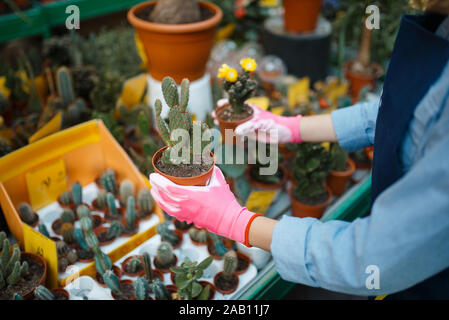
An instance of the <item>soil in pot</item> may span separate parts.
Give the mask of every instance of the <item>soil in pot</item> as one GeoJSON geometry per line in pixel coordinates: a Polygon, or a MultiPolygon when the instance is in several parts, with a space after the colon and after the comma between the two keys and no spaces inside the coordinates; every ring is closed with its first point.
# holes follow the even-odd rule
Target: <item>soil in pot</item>
{"type": "Polygon", "coordinates": [[[239,283],[239,279],[237,274],[233,272],[233,277],[229,280],[225,279],[222,272],[220,272],[215,275],[214,280],[214,284],[216,288],[216,290],[222,293],[223,294],[229,294],[234,292],[237,288],[239,283]]]}
{"type": "Polygon", "coordinates": [[[240,252],[237,252],[238,261],[237,266],[235,273],[239,275],[244,273],[248,270],[250,263],[250,258],[240,252]]]}
{"type": "Polygon", "coordinates": [[[27,276],[21,277],[17,283],[11,287],[6,286],[5,288],[0,290],[0,300],[8,300],[12,299],[15,293],[21,293],[24,299],[28,299],[34,296],[32,293],[37,286],[44,284],[46,276],[46,267],[45,262],[39,263],[37,261],[40,257],[32,254],[26,253],[21,253],[21,263],[27,260],[29,267],[29,272],[27,276]]]}
{"type": "Polygon", "coordinates": [[[182,164],[175,166],[166,166],[162,163],[160,159],[156,163],[157,169],[168,175],[176,177],[192,177],[199,176],[207,172],[211,169],[212,165],[209,163],[202,162],[201,164],[182,164]]]}
{"type": "Polygon", "coordinates": [[[82,248],[77,248],[77,252],[78,260],[81,262],[89,262],[93,261],[94,257],[94,253],[93,252],[89,250],[89,251],[82,248]]]}
{"type": "Polygon", "coordinates": [[[160,9],[153,5],[146,7],[140,11],[136,12],[136,16],[141,19],[150,22],[154,23],[169,24],[180,24],[193,23],[203,21],[209,19],[213,16],[212,12],[206,8],[198,5],[194,2],[192,2],[193,5],[198,6],[198,9],[190,7],[186,8],[179,8],[179,5],[175,5],[180,1],[166,0],[166,2],[172,2],[171,4],[167,3],[165,8],[160,9]]]}
{"type": "Polygon", "coordinates": [[[109,221],[120,220],[125,216],[125,209],[121,207],[118,207],[117,210],[117,217],[110,216],[109,209],[105,212],[105,219],[109,221]]]}
{"type": "Polygon", "coordinates": [[[135,294],[133,282],[130,280],[122,280],[120,282],[122,289],[122,293],[119,293],[111,292],[111,294],[115,300],[134,300],[136,299],[135,294]]]}

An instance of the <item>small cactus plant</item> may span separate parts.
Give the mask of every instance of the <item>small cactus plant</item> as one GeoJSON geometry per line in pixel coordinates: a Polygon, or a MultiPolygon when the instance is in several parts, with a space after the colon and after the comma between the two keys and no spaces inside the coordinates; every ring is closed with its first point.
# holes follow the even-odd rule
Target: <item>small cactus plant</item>
{"type": "Polygon", "coordinates": [[[208,239],[208,231],[205,229],[199,229],[194,227],[189,230],[189,234],[192,240],[199,243],[206,243],[208,239]]]}
{"type": "Polygon", "coordinates": [[[6,236],[5,232],[0,232],[0,240],[3,239],[2,244],[2,248],[0,258],[0,289],[7,287],[11,287],[15,285],[20,279],[28,275],[29,269],[29,264],[25,261],[21,263],[20,260],[21,253],[17,244],[13,245],[12,253],[11,254],[10,243],[6,236]]]}
{"type": "Polygon", "coordinates": [[[145,188],[140,190],[138,195],[137,202],[139,210],[138,213],[139,217],[143,217],[147,216],[152,213],[154,206],[154,201],[151,194],[150,190],[145,188]]]}
{"type": "Polygon", "coordinates": [[[160,236],[162,240],[162,241],[169,242],[172,246],[176,246],[179,242],[180,240],[176,234],[170,229],[169,228],[170,223],[168,222],[164,222],[162,223],[161,223],[157,226],[156,231],[160,236]]]}
{"type": "Polygon", "coordinates": [[[154,293],[156,297],[156,299],[161,300],[171,300],[171,296],[166,287],[160,279],[157,278],[150,282],[150,287],[151,289],[154,293]]]}
{"type": "Polygon", "coordinates": [[[95,252],[96,249],[98,249],[99,243],[97,236],[91,231],[87,231],[85,235],[85,240],[88,247],[95,252]]]}
{"type": "Polygon", "coordinates": [[[61,229],[61,233],[63,237],[63,240],[68,244],[73,244],[75,241],[74,232],[74,228],[73,224],[67,223],[66,223],[62,225],[61,229]]]}
{"type": "Polygon", "coordinates": [[[69,205],[73,203],[73,200],[72,193],[68,191],[66,191],[61,194],[59,199],[62,204],[65,205],[69,205]]]}
{"type": "Polygon", "coordinates": [[[130,180],[126,179],[120,183],[119,196],[120,202],[122,206],[126,206],[127,205],[127,201],[130,196],[134,196],[134,186],[132,182],[130,180]]]}
{"type": "Polygon", "coordinates": [[[238,260],[236,252],[232,250],[229,250],[224,256],[224,261],[222,274],[223,278],[227,281],[231,280],[235,271],[237,267],[238,260]]]}
{"type": "Polygon", "coordinates": [[[24,202],[25,203],[21,203],[18,208],[20,218],[26,223],[29,225],[33,225],[38,220],[38,216],[37,215],[29,204],[24,202]]]}
{"type": "Polygon", "coordinates": [[[346,150],[341,147],[338,143],[333,143],[331,146],[330,150],[331,160],[331,169],[335,171],[344,171],[348,168],[345,167],[347,166],[346,161],[348,157],[348,154],[346,150]]]}
{"type": "Polygon", "coordinates": [[[138,277],[134,283],[135,295],[138,300],[148,300],[149,296],[150,288],[149,284],[146,278],[142,277],[138,277]]]}
{"type": "Polygon", "coordinates": [[[79,182],[75,182],[72,187],[72,193],[73,201],[77,207],[78,206],[81,205],[83,200],[82,197],[82,187],[80,183],[79,182]]]}
{"type": "MultiPolygon", "coordinates": [[[[210,256],[199,263],[192,262],[187,256],[184,261],[180,267],[172,267],[171,269],[175,274],[175,282],[178,289],[178,295],[189,300],[197,297],[202,293],[203,289],[201,285],[198,281],[203,275],[205,269],[207,269],[211,264],[214,259],[210,256]]],[[[208,293],[206,299],[207,299],[209,295],[208,293]]]]}
{"type": "Polygon", "coordinates": [[[102,209],[108,208],[107,207],[107,191],[103,190],[99,190],[98,193],[96,201],[96,204],[97,208],[102,209]]]}
{"type": "Polygon", "coordinates": [[[175,258],[175,257],[173,253],[173,249],[172,245],[168,242],[162,241],[158,247],[157,249],[157,253],[155,259],[155,260],[160,266],[165,267],[170,265],[174,262],[175,258]]]}
{"type": "Polygon", "coordinates": [[[63,241],[57,241],[56,244],[57,253],[58,257],[58,269],[60,272],[64,272],[66,270],[67,266],[72,264],[76,262],[78,258],[77,254],[72,250],[68,248],[67,244],[63,241]]]}
{"type": "Polygon", "coordinates": [[[82,219],[81,217],[80,223],[82,230],[85,232],[91,231],[93,226],[92,221],[89,217],[83,217],[82,219]]]}
{"type": "Polygon", "coordinates": [[[117,185],[115,171],[111,169],[107,169],[101,176],[100,179],[100,183],[106,190],[106,191],[110,192],[115,195],[117,192],[117,185]]]}
{"type": "Polygon", "coordinates": [[[103,252],[97,247],[95,248],[94,249],[95,259],[95,263],[96,269],[99,274],[103,276],[106,271],[111,270],[112,270],[112,262],[110,258],[103,252]]]}
{"type": "Polygon", "coordinates": [[[128,233],[134,233],[132,232],[136,230],[136,222],[135,205],[135,201],[133,196],[129,196],[127,200],[126,219],[126,231],[128,231],[128,233]]]}
{"type": "Polygon", "coordinates": [[[202,159],[203,151],[209,146],[209,142],[205,138],[210,133],[208,126],[203,122],[192,122],[192,116],[187,110],[189,95],[189,81],[184,78],[181,84],[181,98],[179,102],[178,90],[176,83],[171,77],[165,77],[162,82],[162,91],[166,102],[170,109],[169,114],[169,122],[168,126],[161,116],[162,108],[162,103],[158,98],[154,105],[156,117],[156,122],[161,138],[168,147],[163,153],[160,159],[161,163],[165,166],[175,166],[184,163],[192,164],[193,163],[212,163],[212,158],[202,159]],[[189,159],[185,159],[184,155],[172,157],[172,148],[179,142],[172,140],[172,135],[177,129],[181,129],[188,133],[190,148],[189,159]]]}
{"type": "Polygon", "coordinates": [[[141,270],[142,266],[142,261],[140,257],[141,256],[133,256],[129,261],[126,266],[126,271],[129,273],[134,274],[141,270]]]}
{"type": "Polygon", "coordinates": [[[145,276],[149,282],[152,282],[153,278],[151,262],[151,260],[150,256],[146,251],[142,256],[145,273],[145,276]]]}
{"type": "Polygon", "coordinates": [[[123,293],[122,287],[120,283],[120,281],[117,275],[111,270],[108,270],[104,272],[103,277],[104,282],[113,293],[119,294],[123,293]]]}
{"type": "Polygon", "coordinates": [[[80,220],[84,218],[89,218],[87,219],[92,220],[92,217],[90,211],[88,207],[84,205],[79,205],[76,210],[78,217],[80,220]]]}
{"type": "Polygon", "coordinates": [[[77,242],[81,248],[87,251],[91,250],[90,249],[82,230],[77,228],[75,228],[74,232],[74,236],[77,242]]]}
{"type": "Polygon", "coordinates": [[[41,285],[40,285],[36,287],[33,293],[34,293],[35,298],[38,300],[55,300],[55,297],[53,293],[45,287],[41,285]]]}
{"type": "Polygon", "coordinates": [[[68,209],[64,209],[60,216],[61,222],[64,223],[71,223],[73,224],[75,220],[75,215],[72,210],[68,209]]]}
{"type": "Polygon", "coordinates": [[[120,217],[119,216],[118,210],[116,206],[114,195],[112,193],[108,192],[107,197],[107,203],[109,211],[109,215],[112,219],[116,219],[120,217]]]}
{"type": "Polygon", "coordinates": [[[118,221],[113,221],[110,226],[107,233],[107,239],[112,239],[120,236],[122,232],[123,228],[122,224],[118,221]]]}

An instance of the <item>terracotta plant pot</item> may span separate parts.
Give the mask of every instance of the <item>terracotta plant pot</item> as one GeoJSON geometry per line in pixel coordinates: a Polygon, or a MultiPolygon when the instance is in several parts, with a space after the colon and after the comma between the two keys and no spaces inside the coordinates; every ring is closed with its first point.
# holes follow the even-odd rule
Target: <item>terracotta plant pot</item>
{"type": "MultiPolygon", "coordinates": [[[[97,280],[98,285],[99,285],[104,288],[107,288],[107,285],[103,282],[105,281],[100,281],[100,279],[103,280],[101,275],[97,272],[96,271],[95,278],[96,282],[97,280]]],[[[112,268],[113,271],[116,276],[120,279],[122,275],[122,269],[115,265],[113,265],[112,268]]]]}
{"type": "MultiPolygon", "coordinates": [[[[199,2],[199,5],[211,12],[212,16],[205,20],[193,23],[183,24],[167,24],[153,23],[138,17],[140,13],[144,12],[155,5],[157,1],[149,1],[137,5],[131,8],[127,14],[127,18],[129,22],[136,30],[139,37],[143,44],[148,60],[149,71],[152,77],[161,82],[165,76],[171,76],[177,83],[181,83],[183,78],[188,78],[191,82],[201,78],[205,74],[207,62],[213,45],[216,28],[222,19],[223,13],[219,7],[209,2],[199,2]]],[[[147,11],[144,15],[148,15],[147,11]]]]}
{"type": "Polygon", "coordinates": [[[61,219],[57,219],[52,223],[51,227],[54,233],[58,235],[61,235],[61,231],[62,223],[61,219]]]}
{"type": "Polygon", "coordinates": [[[373,157],[374,149],[371,145],[371,147],[367,147],[365,148],[365,152],[366,156],[370,159],[371,163],[373,161],[373,157]]]}
{"type": "Polygon", "coordinates": [[[131,233],[125,233],[125,232],[124,228],[126,227],[127,220],[126,222],[126,217],[123,217],[121,222],[124,227],[123,229],[122,230],[121,236],[124,237],[131,237],[137,234],[139,230],[139,221],[137,218],[135,221],[136,226],[134,231],[131,233]]]}
{"type": "Polygon", "coordinates": [[[162,172],[157,168],[156,164],[162,155],[163,151],[168,148],[165,146],[157,151],[153,156],[152,161],[153,166],[156,173],[158,173],[162,175],[176,184],[180,185],[189,186],[205,186],[212,175],[215,164],[215,159],[212,153],[210,154],[213,158],[213,163],[210,169],[206,172],[200,175],[191,177],[177,177],[168,175],[162,172]]]}
{"type": "MultiPolygon", "coordinates": [[[[203,289],[206,285],[209,285],[210,287],[210,292],[208,301],[209,300],[213,300],[214,296],[215,296],[216,290],[215,286],[211,283],[207,281],[200,281],[198,282],[202,285],[203,289]]],[[[194,300],[196,300],[195,298],[194,300]]]]}
{"type": "Polygon", "coordinates": [[[314,205],[308,205],[300,202],[295,199],[292,195],[292,190],[295,185],[291,185],[288,191],[290,197],[291,203],[291,210],[292,216],[299,217],[299,218],[310,217],[320,219],[330,202],[332,198],[332,192],[328,186],[325,187],[328,193],[328,197],[326,201],[320,204],[314,205]]]}
{"type": "Polygon", "coordinates": [[[284,160],[290,159],[295,157],[296,153],[287,149],[286,144],[280,144],[278,145],[279,151],[282,155],[284,160]]]}
{"type": "Polygon", "coordinates": [[[177,294],[177,286],[175,285],[167,285],[166,287],[171,297],[172,296],[175,294],[177,294]]]}
{"type": "Polygon", "coordinates": [[[281,171],[283,176],[281,181],[275,184],[268,184],[258,181],[251,177],[250,170],[251,167],[248,167],[246,171],[246,175],[249,182],[252,187],[263,190],[274,190],[281,189],[286,183],[288,179],[288,175],[283,166],[279,166],[279,170],[281,171]]]}
{"type": "Polygon", "coordinates": [[[361,91],[364,87],[369,86],[373,89],[375,88],[378,79],[383,72],[383,68],[379,64],[372,62],[370,67],[374,70],[372,75],[356,73],[351,71],[351,67],[354,61],[348,61],[344,67],[345,75],[350,84],[350,89],[351,95],[353,99],[353,103],[357,102],[361,91]]]}
{"type": "Polygon", "coordinates": [[[177,265],[178,259],[176,255],[177,254],[173,254],[175,258],[174,264],[168,268],[160,268],[162,267],[158,265],[160,264],[156,264],[156,257],[154,257],[153,262],[153,263],[157,270],[158,270],[162,273],[169,273],[171,271],[170,268],[177,265]]]}
{"type": "Polygon", "coordinates": [[[221,111],[225,108],[229,106],[229,103],[223,105],[216,108],[215,112],[219,127],[222,138],[223,143],[233,144],[237,144],[237,139],[234,135],[231,142],[225,140],[226,134],[225,136],[226,130],[232,130],[232,132],[234,132],[236,127],[246,122],[252,118],[254,114],[255,113],[253,113],[245,119],[233,121],[228,121],[221,119],[219,115],[221,111]]]}
{"type": "Polygon", "coordinates": [[[65,300],[70,300],[70,296],[69,292],[62,288],[57,288],[49,290],[54,294],[62,296],[66,298],[65,300]]]}
{"type": "MultiPolygon", "coordinates": [[[[123,286],[131,286],[133,287],[133,281],[128,279],[124,280],[121,280],[120,283],[123,286]]],[[[134,295],[134,290],[133,288],[132,294],[132,296],[126,300],[136,300],[135,293],[134,295]]],[[[120,300],[118,296],[113,292],[111,290],[111,293],[112,297],[116,300],[120,300]]]]}
{"type": "Polygon", "coordinates": [[[355,165],[353,161],[349,158],[347,158],[346,162],[348,169],[344,171],[332,171],[327,178],[327,184],[332,191],[332,194],[336,196],[341,196],[344,192],[349,181],[352,175],[355,171],[355,165]]]}
{"type": "Polygon", "coordinates": [[[240,260],[241,260],[245,262],[246,265],[247,263],[246,267],[239,268],[239,264],[238,266],[235,272],[235,273],[239,275],[244,273],[248,270],[250,263],[251,265],[251,260],[249,257],[242,253],[238,251],[236,251],[236,253],[239,261],[240,260]]]}
{"type": "Polygon", "coordinates": [[[110,244],[116,240],[116,237],[113,238],[106,241],[101,241],[100,236],[102,234],[109,231],[109,227],[104,226],[100,226],[94,230],[93,231],[97,237],[99,241],[99,245],[101,246],[105,246],[110,244]]]}
{"type": "Polygon", "coordinates": [[[142,276],[145,274],[145,270],[143,264],[144,263],[143,258],[142,256],[138,256],[142,264],[141,266],[141,270],[135,273],[131,273],[126,271],[127,270],[127,266],[130,261],[134,256],[130,256],[123,261],[121,265],[122,266],[122,270],[124,274],[130,277],[135,277],[142,276]]]}
{"type": "Polygon", "coordinates": [[[233,275],[236,280],[236,285],[232,288],[227,290],[223,289],[222,289],[218,286],[217,285],[217,281],[220,276],[221,278],[222,272],[220,272],[216,274],[214,278],[214,284],[217,291],[225,295],[227,295],[232,293],[238,288],[239,282],[239,278],[238,276],[234,271],[233,275]]]}
{"type": "Polygon", "coordinates": [[[35,288],[40,285],[45,285],[47,273],[47,264],[45,260],[40,256],[36,254],[24,252],[22,252],[21,255],[21,261],[31,261],[36,264],[43,266],[43,274],[40,279],[33,287],[30,291],[23,293],[22,294],[23,299],[26,300],[32,300],[34,297],[34,293],[33,293],[35,288]]]}
{"type": "Polygon", "coordinates": [[[321,8],[322,0],[283,0],[284,12],[284,26],[287,31],[295,33],[306,32],[310,32],[315,30],[317,24],[318,18],[321,8]]]}

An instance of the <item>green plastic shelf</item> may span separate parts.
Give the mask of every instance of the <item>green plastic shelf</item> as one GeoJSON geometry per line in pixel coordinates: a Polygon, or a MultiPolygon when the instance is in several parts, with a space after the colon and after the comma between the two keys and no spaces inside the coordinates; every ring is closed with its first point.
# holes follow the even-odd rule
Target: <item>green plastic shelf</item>
{"type": "Polygon", "coordinates": [[[15,39],[40,35],[46,38],[51,37],[51,27],[64,25],[67,17],[66,8],[70,5],[75,5],[79,7],[80,11],[80,21],[87,19],[106,15],[115,12],[128,9],[138,3],[143,2],[142,0],[69,0],[65,1],[59,1],[42,5],[38,5],[31,9],[23,12],[26,18],[22,19],[15,14],[0,15],[0,44],[15,39]]]}
{"type": "MultiPolygon", "coordinates": [[[[351,221],[366,214],[370,207],[370,196],[371,176],[369,175],[358,184],[354,186],[328,209],[322,219],[322,221],[337,220],[351,221]]],[[[255,279],[247,287],[242,289],[242,294],[237,298],[243,300],[278,300],[283,298],[296,284],[283,280],[276,271],[275,265],[272,259],[259,273],[255,279]]]]}

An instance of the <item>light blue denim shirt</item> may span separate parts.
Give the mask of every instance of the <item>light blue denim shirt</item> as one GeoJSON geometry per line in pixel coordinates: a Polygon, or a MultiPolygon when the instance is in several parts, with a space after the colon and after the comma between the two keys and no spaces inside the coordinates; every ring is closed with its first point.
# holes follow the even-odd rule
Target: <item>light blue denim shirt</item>
{"type": "MultiPolygon", "coordinates": [[[[429,90],[416,108],[401,147],[401,160],[405,175],[378,196],[373,205],[370,215],[352,222],[336,221],[322,222],[313,218],[297,218],[285,216],[277,224],[274,230],[271,249],[277,270],[284,280],[344,293],[371,296],[394,293],[408,288],[449,267],[449,61],[439,78],[429,90]],[[366,283],[371,273],[369,266],[376,266],[379,271],[379,289],[368,289],[366,283]]],[[[332,112],[332,120],[339,143],[350,152],[373,144],[379,102],[360,104],[332,112]]],[[[448,18],[443,25],[448,26],[448,18]]]]}

